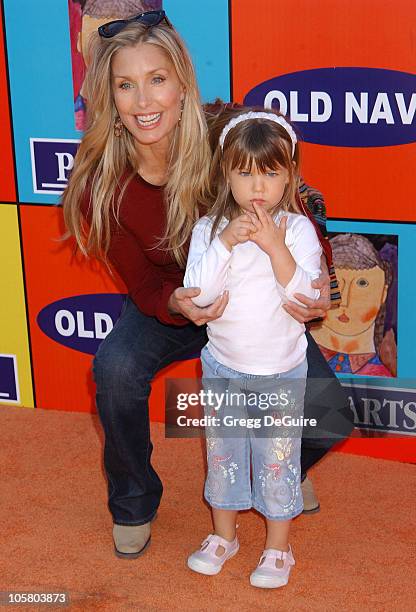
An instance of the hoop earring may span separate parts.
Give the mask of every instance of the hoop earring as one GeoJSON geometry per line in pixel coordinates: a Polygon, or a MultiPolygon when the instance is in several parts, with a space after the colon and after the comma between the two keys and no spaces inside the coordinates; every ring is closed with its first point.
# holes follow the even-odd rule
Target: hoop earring
{"type": "Polygon", "coordinates": [[[114,130],[114,136],[118,138],[120,138],[122,135],[124,130],[124,126],[119,116],[115,120],[113,128],[114,130]]]}

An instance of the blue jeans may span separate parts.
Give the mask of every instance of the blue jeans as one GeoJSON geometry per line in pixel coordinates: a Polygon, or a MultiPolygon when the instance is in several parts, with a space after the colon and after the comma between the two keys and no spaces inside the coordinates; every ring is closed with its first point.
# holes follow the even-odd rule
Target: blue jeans
{"type": "Polygon", "coordinates": [[[174,361],[199,352],[207,341],[205,327],[198,327],[192,324],[181,327],[170,326],[161,323],[155,318],[142,314],[128,297],[122,313],[114,328],[100,346],[95,357],[93,369],[97,390],[97,410],[105,433],[104,464],[108,482],[109,508],[115,523],[122,525],[141,525],[153,519],[159,505],[163,489],[161,480],[151,464],[152,444],[150,438],[148,400],[151,388],[150,383],[157,372],[174,361]]]}
{"type": "Polygon", "coordinates": [[[206,427],[207,464],[208,468],[204,494],[207,501],[214,508],[236,510],[254,508],[270,520],[288,520],[303,512],[303,501],[301,487],[301,427],[298,422],[302,416],[308,363],[305,358],[303,362],[287,372],[266,376],[241,373],[218,362],[205,346],[201,354],[204,391],[211,392],[212,404],[206,407],[205,414],[217,419],[217,425],[206,427]],[[266,418],[275,419],[292,417],[292,427],[265,425],[266,418]],[[266,408],[273,397],[275,406],[279,403],[278,399],[284,392],[290,403],[284,407],[266,408]]]}

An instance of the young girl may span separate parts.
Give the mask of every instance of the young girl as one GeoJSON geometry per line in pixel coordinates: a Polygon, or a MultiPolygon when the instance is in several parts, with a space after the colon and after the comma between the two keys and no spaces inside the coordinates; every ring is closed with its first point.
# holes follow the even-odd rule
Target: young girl
{"type": "MultiPolygon", "coordinates": [[[[214,156],[210,179],[217,196],[209,215],[200,219],[193,231],[184,283],[185,287],[200,287],[202,292],[192,301],[199,306],[207,306],[225,292],[229,293],[229,302],[222,317],[208,323],[208,343],[201,353],[204,387],[220,392],[238,389],[247,394],[255,386],[258,398],[260,391],[277,391],[285,378],[294,381],[291,406],[298,416],[303,409],[303,398],[307,371],[305,327],[285,312],[282,304],[299,292],[316,300],[320,293],[311,288],[311,281],[319,276],[321,247],[312,223],[299,212],[295,198],[298,185],[298,146],[295,131],[283,117],[272,111],[240,111],[227,112],[231,117],[222,130],[214,156]]],[[[247,421],[235,420],[234,437],[212,426],[207,432],[208,470],[205,487],[205,497],[212,509],[214,533],[208,536],[199,550],[188,557],[188,565],[192,570],[209,575],[218,574],[225,561],[237,553],[239,548],[236,532],[236,519],[239,510],[254,508],[265,517],[267,526],[266,543],[259,564],[249,578],[253,587],[274,588],[287,584],[291,567],[295,563],[289,543],[290,520],[302,512],[303,504],[300,486],[300,437],[285,437],[280,428],[264,434],[246,428],[244,435],[241,431],[247,421]]],[[[210,414],[215,415],[226,431],[223,407],[214,406],[210,414]]]]}

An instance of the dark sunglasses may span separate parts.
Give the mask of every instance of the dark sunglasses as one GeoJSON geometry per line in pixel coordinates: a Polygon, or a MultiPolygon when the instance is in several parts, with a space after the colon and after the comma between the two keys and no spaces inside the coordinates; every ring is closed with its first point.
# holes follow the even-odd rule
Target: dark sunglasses
{"type": "Polygon", "coordinates": [[[128,19],[114,21],[104,24],[98,28],[99,35],[104,38],[110,38],[116,35],[124,29],[128,24],[136,22],[141,23],[148,27],[159,25],[164,20],[169,27],[173,27],[166,15],[164,10],[152,11],[148,11],[128,19]]]}

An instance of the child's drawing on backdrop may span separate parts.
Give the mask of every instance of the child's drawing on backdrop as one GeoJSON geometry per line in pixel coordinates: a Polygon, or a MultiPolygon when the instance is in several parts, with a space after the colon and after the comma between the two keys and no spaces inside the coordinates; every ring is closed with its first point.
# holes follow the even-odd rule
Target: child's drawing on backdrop
{"type": "Polygon", "coordinates": [[[397,371],[397,236],[348,234],[330,234],[334,265],[341,293],[341,302],[338,308],[329,311],[325,319],[320,326],[313,329],[312,334],[334,372],[371,376],[396,377],[397,371]]]}
{"type": "Polygon", "coordinates": [[[75,120],[76,130],[83,131],[85,127],[86,105],[85,93],[83,89],[83,83],[88,62],[88,46],[91,33],[97,30],[100,25],[110,21],[127,18],[149,10],[157,10],[162,8],[162,0],[68,0],[71,47],[72,67],[74,90],[75,120]]]}

